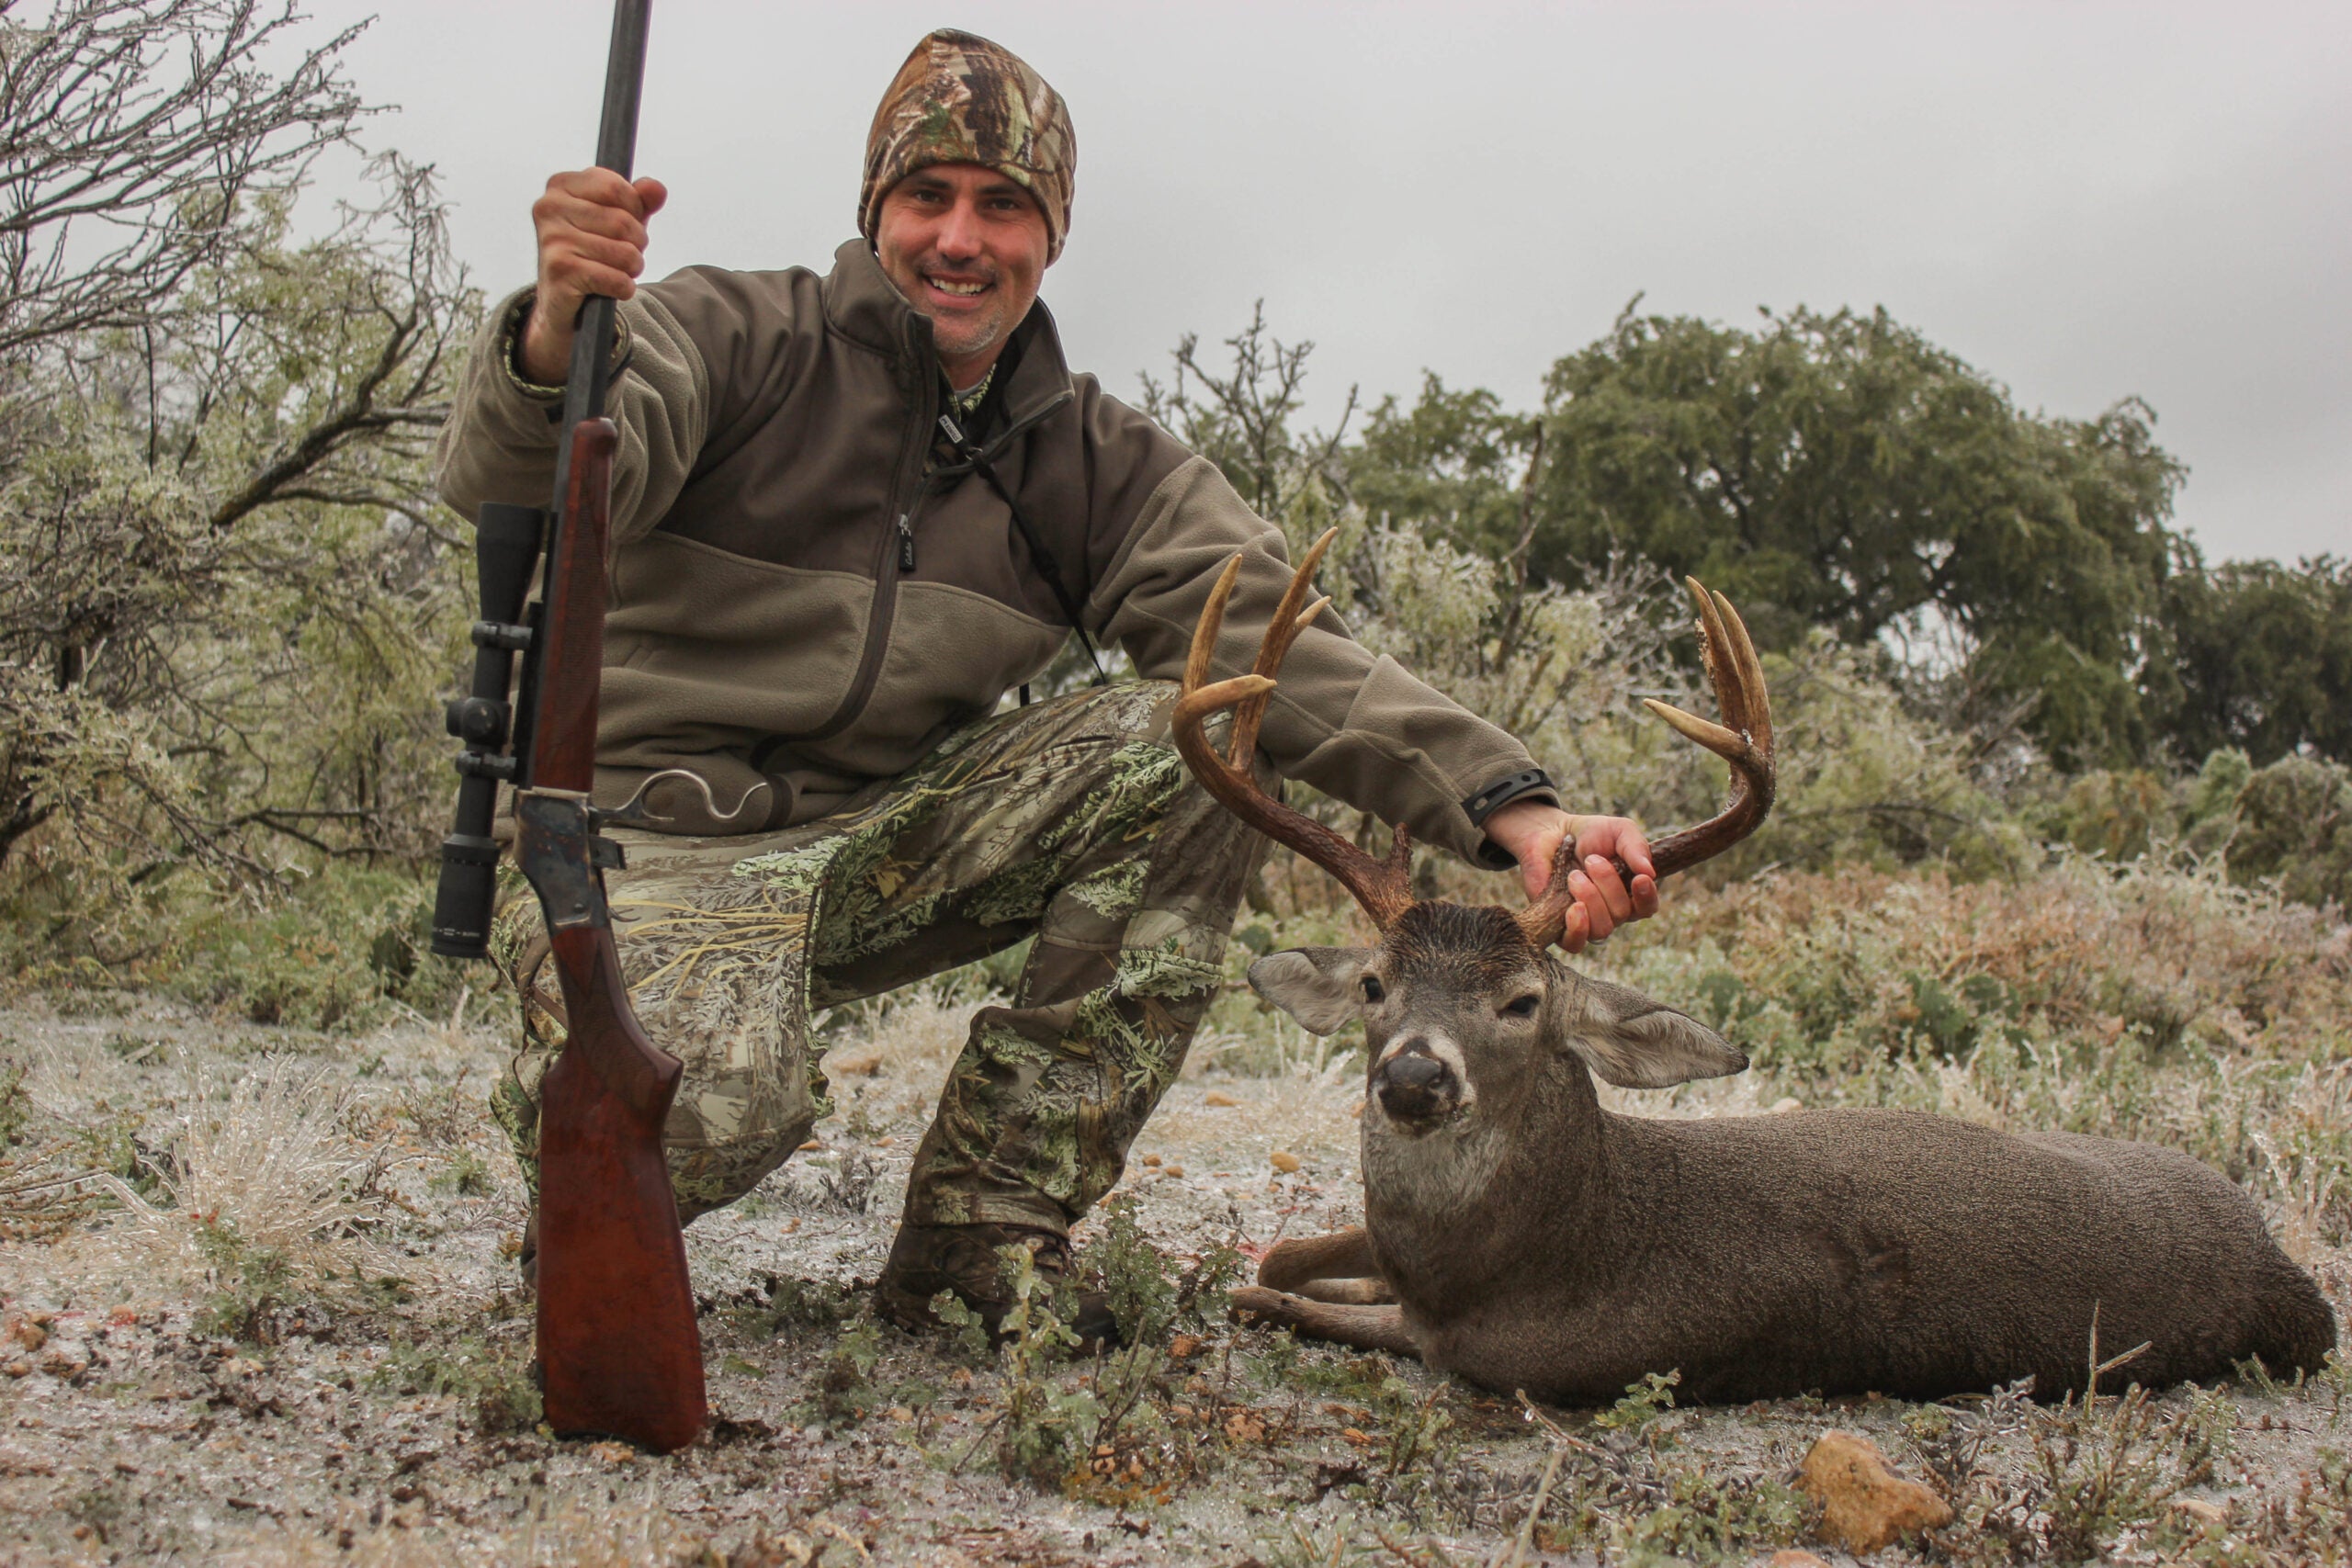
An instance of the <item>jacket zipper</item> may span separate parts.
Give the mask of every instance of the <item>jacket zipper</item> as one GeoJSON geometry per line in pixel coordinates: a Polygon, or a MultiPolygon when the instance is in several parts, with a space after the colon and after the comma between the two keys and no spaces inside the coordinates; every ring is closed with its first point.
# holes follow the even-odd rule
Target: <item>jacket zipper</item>
{"type": "MultiPolygon", "coordinates": [[[[918,469],[928,451],[935,415],[936,389],[927,384],[921,394],[917,416],[910,428],[911,461],[902,458],[899,485],[890,499],[896,513],[895,550],[892,533],[885,531],[865,645],[849,689],[834,713],[817,728],[791,739],[801,741],[821,741],[842,734],[862,716],[876,682],[894,624],[899,574],[914,570],[915,555],[912,524],[930,491],[933,475],[918,469]],[[915,498],[901,509],[897,504],[910,477],[916,482],[915,498]]],[[[987,449],[991,458],[1012,440],[1074,398],[1066,388],[1024,419],[1007,427],[987,449]]],[[[910,342],[909,362],[918,362],[921,350],[910,342]]]]}

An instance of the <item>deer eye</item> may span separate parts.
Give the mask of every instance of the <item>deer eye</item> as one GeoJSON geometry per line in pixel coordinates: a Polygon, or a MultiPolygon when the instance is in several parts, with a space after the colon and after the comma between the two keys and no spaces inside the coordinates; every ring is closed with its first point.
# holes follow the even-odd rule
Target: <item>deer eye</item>
{"type": "Polygon", "coordinates": [[[1366,1003],[1378,1003],[1385,998],[1385,990],[1380,981],[1374,976],[1367,975],[1361,978],[1361,988],[1363,999],[1366,1003]]]}
{"type": "Polygon", "coordinates": [[[1524,1019],[1533,1017],[1540,1007],[1541,999],[1540,995],[1531,994],[1517,998],[1505,1005],[1500,1010],[1503,1015],[1514,1018],[1524,1019]]]}

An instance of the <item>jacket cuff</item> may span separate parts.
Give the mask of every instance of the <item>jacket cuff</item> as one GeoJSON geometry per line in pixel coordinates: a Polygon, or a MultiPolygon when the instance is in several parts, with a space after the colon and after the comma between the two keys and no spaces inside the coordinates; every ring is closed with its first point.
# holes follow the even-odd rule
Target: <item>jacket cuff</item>
{"type": "MultiPolygon", "coordinates": [[[[562,384],[547,385],[532,381],[521,370],[519,356],[523,329],[536,300],[536,288],[526,288],[512,299],[505,309],[497,337],[496,360],[510,388],[532,402],[552,405],[550,418],[557,418],[567,389],[562,384]]],[[[628,323],[624,313],[615,311],[615,337],[610,365],[610,378],[616,381],[628,366],[632,347],[628,323]]]]}
{"type": "MultiPolygon", "coordinates": [[[[1462,801],[1462,807],[1474,827],[1483,829],[1487,820],[1505,805],[1532,799],[1556,807],[1561,803],[1555,784],[1541,767],[1519,771],[1493,782],[1462,801]]],[[[1481,838],[1476,851],[1477,863],[1487,870],[1508,870],[1518,866],[1517,859],[1489,838],[1481,838]]]]}

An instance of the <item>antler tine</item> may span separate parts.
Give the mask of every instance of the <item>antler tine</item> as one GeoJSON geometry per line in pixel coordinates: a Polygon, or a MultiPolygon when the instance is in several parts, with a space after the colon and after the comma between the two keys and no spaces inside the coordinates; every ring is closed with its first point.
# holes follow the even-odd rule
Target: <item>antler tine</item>
{"type": "Polygon", "coordinates": [[[1723,810],[1706,822],[1663,836],[1652,845],[1652,858],[1661,877],[1720,854],[1756,829],[1770,810],[1776,790],[1776,763],[1768,691],[1760,662],[1741,616],[1721,593],[1709,594],[1694,579],[1688,582],[1701,609],[1709,676],[1728,725],[1716,725],[1655,699],[1645,699],[1645,705],[1684,737],[1724,758],[1733,765],[1732,793],[1723,810]]]}
{"type": "MultiPolygon", "coordinates": [[[[1300,605],[1307,594],[1313,572],[1340,532],[1335,525],[1319,536],[1304,556],[1270,620],[1254,667],[1254,673],[1272,679],[1294,641],[1330,602],[1325,595],[1301,612],[1300,605]]],[[[1236,711],[1227,755],[1235,767],[1247,767],[1271,697],[1268,692],[1245,700],[1236,711]]]]}
{"type": "MultiPolygon", "coordinates": [[[[1664,835],[1651,845],[1651,860],[1660,878],[1723,852],[1762,822],[1773,801],[1776,784],[1773,736],[1767,689],[1760,661],[1743,621],[1728,600],[1690,578],[1687,582],[1699,612],[1702,658],[1725,722],[1719,725],[1655,699],[1644,699],[1645,706],[1688,739],[1726,759],[1733,766],[1732,795],[1722,811],[1702,824],[1664,835]]],[[[1571,902],[1567,877],[1580,864],[1576,844],[1571,839],[1560,845],[1546,892],[1516,917],[1532,942],[1540,949],[1559,939],[1571,902]]],[[[1619,859],[1616,869],[1630,880],[1629,869],[1619,859]]]]}
{"type": "Polygon", "coordinates": [[[1408,839],[1402,828],[1396,829],[1393,852],[1385,861],[1375,859],[1336,832],[1264,793],[1258,784],[1250,761],[1267,695],[1276,684],[1272,675],[1291,643],[1328,600],[1300,610],[1308,577],[1332,536],[1328,533],[1306,557],[1269,626],[1254,672],[1210,683],[1207,680],[1223,616],[1244,559],[1237,553],[1216,583],[1195,630],[1171,727],[1176,746],[1199,783],[1233,814],[1273,840],[1294,850],[1340,880],[1383,931],[1411,906],[1408,839]],[[1235,710],[1233,757],[1221,756],[1204,734],[1207,716],[1228,708],[1235,710]]]}

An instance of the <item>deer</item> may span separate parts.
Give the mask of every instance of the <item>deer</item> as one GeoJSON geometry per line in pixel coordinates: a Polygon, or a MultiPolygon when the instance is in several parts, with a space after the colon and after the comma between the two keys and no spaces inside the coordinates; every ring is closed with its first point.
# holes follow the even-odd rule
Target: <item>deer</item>
{"type": "MultiPolygon", "coordinates": [[[[1361,1134],[1363,1225],[1273,1246],[1233,1301],[1236,1315],[1356,1348],[1411,1357],[1481,1387],[1562,1404],[1607,1404],[1651,1373],[1679,1373],[1679,1393],[1702,1404],[1871,1392],[1926,1401],[2030,1380],[2041,1398],[2090,1389],[2109,1371],[2152,1388],[2223,1378],[2254,1359],[2276,1375],[2316,1370],[2336,1340],[2335,1314],[2310,1276],[2283,1255],[2251,1199],[2214,1168],[2165,1146],[2058,1132],[2008,1133],[1939,1115],[1894,1109],[1830,1108],[1696,1120],[1649,1119],[1604,1110],[1593,1080],[1645,1090],[1745,1071],[1746,1055],[1687,1014],[1570,967],[1554,949],[1566,926],[1575,844],[1562,844],[1546,893],[1521,910],[1416,898],[1404,829],[1384,860],[1266,792],[1250,767],[1258,730],[1288,646],[1330,601],[1304,602],[1329,533],[1302,560],[1249,673],[1211,682],[1209,667],[1240,558],[1227,566],[1199,621],[1173,717],[1173,739],[1193,775],[1224,807],[1337,879],[1375,926],[1374,946],[1273,951],[1252,963],[1247,979],[1258,995],[1318,1035],[1362,1021],[1367,1058],[1361,1134]],[[1204,726],[1231,714],[1222,753],[1204,726]]],[[[1733,604],[1691,580],[1705,670],[1723,716],[1719,725],[1652,698],[1652,713],[1732,767],[1730,795],[1719,815],[1651,844],[1660,879],[1721,854],[1762,822],[1775,795],[1775,745],[1762,663],[1733,604]]]]}

